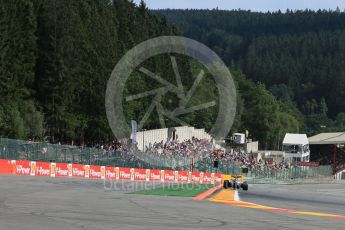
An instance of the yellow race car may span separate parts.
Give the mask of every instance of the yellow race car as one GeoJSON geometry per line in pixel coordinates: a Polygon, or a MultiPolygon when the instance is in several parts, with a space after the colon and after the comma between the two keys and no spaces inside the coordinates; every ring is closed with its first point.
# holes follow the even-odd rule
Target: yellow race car
{"type": "Polygon", "coordinates": [[[249,190],[248,189],[248,184],[245,180],[244,182],[243,176],[239,175],[232,175],[231,178],[224,178],[223,183],[223,188],[226,189],[230,188],[234,189],[238,189],[242,188],[245,191],[249,190]]]}

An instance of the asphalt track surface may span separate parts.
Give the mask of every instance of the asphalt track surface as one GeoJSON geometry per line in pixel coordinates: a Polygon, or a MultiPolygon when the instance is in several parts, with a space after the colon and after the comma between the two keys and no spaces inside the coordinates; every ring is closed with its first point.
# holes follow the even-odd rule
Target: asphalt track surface
{"type": "MultiPolygon", "coordinates": [[[[153,186],[152,184],[127,182],[118,182],[110,189],[105,189],[103,182],[99,181],[64,178],[43,178],[19,176],[0,176],[0,230],[16,230],[23,229],[28,230],[95,229],[191,229],[269,229],[324,229],[345,229],[345,220],[287,213],[283,213],[232,206],[214,202],[204,201],[194,201],[190,198],[135,195],[126,194],[126,192],[153,186]]],[[[345,215],[345,185],[254,185],[250,187],[248,192],[240,192],[240,199],[246,201],[274,207],[296,209],[304,211],[309,211],[345,215]]],[[[111,188],[109,183],[106,188],[111,188]]]]}

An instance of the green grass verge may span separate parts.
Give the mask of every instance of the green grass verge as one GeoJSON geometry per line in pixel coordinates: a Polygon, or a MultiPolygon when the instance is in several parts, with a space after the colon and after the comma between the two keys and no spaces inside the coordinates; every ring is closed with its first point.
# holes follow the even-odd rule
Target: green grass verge
{"type": "Polygon", "coordinates": [[[150,195],[169,196],[193,197],[197,195],[214,187],[214,185],[210,185],[192,184],[167,184],[160,188],[149,189],[145,190],[141,190],[133,192],[127,193],[130,194],[150,195]]]}

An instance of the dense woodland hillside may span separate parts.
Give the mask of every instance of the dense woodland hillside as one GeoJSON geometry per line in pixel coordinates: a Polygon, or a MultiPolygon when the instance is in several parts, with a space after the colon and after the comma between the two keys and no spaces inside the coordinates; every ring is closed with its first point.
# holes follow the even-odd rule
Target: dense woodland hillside
{"type": "MultiPolygon", "coordinates": [[[[124,53],[136,44],[149,38],[161,35],[177,34],[176,28],[168,27],[164,21],[150,13],[144,4],[137,6],[133,3],[126,0],[117,0],[113,1],[105,0],[55,0],[51,1],[41,0],[0,0],[0,82],[1,86],[0,97],[0,136],[14,138],[32,138],[41,139],[45,138],[53,142],[87,141],[86,142],[108,141],[114,138],[111,132],[106,118],[104,105],[106,84],[115,65],[124,53]]],[[[155,62],[157,70],[165,68],[165,63],[155,62]]]]}
{"type": "MultiPolygon", "coordinates": [[[[284,14],[255,14],[247,12],[203,11],[161,11],[155,13],[166,15],[169,21],[176,25],[168,24],[165,18],[157,16],[148,10],[143,2],[138,6],[127,0],[51,0],[0,0],[0,136],[21,139],[32,138],[54,142],[92,143],[109,141],[114,139],[107,120],[104,105],[106,85],[112,70],[120,58],[130,49],[142,41],[162,35],[181,35],[180,29],[187,35],[207,44],[220,54],[232,70],[238,91],[237,115],[232,132],[248,130],[252,138],[260,141],[262,148],[277,148],[285,132],[317,131],[319,125],[336,125],[329,117],[344,126],[344,96],[344,52],[339,51],[345,43],[342,29],[344,22],[340,13],[320,13],[320,18],[313,12],[301,13],[289,18],[284,14]],[[289,24],[293,17],[295,22],[295,26],[289,24]],[[237,18],[232,26],[230,18],[237,18]],[[254,81],[246,79],[246,74],[254,81]]],[[[144,76],[137,70],[130,77],[124,91],[128,96],[160,87],[158,83],[144,76]]],[[[217,109],[207,109],[181,117],[188,123],[199,128],[211,129],[217,113],[217,109]]],[[[152,72],[161,74],[167,80],[173,83],[174,79],[170,58],[168,55],[150,59],[143,64],[152,72]]],[[[190,76],[195,76],[202,67],[197,63],[183,56],[175,55],[184,85],[188,89],[194,81],[190,76]]],[[[201,83],[189,106],[198,105],[208,99],[217,100],[217,91],[210,76],[206,72],[206,77],[201,83]]],[[[128,122],[132,119],[141,121],[153,98],[145,99],[125,104],[124,111],[128,122]]],[[[175,95],[167,95],[162,102],[163,106],[174,108],[179,102],[175,95]]],[[[144,128],[149,129],[161,127],[157,115],[149,118],[144,128]]],[[[167,126],[178,125],[172,121],[166,120],[167,126]]]]}
{"type": "Polygon", "coordinates": [[[246,11],[226,11],[214,9],[215,10],[164,10],[154,11],[158,15],[163,16],[171,23],[177,26],[185,36],[190,37],[205,43],[222,57],[229,67],[240,70],[251,80],[263,83],[277,98],[285,103],[294,103],[303,114],[307,126],[305,132],[314,133],[321,131],[345,131],[345,13],[338,11],[300,11],[272,12],[262,13],[246,11]]]}

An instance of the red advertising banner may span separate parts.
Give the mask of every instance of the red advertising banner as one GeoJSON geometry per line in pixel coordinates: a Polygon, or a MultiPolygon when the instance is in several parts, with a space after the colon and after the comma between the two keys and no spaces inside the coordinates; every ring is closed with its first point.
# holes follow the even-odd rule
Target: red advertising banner
{"type": "Polygon", "coordinates": [[[22,175],[30,175],[31,170],[31,166],[30,161],[22,160],[17,160],[15,163],[15,174],[22,175]]]}
{"type": "Polygon", "coordinates": [[[212,184],[212,174],[210,173],[203,173],[203,184],[212,184]]]}
{"type": "Polygon", "coordinates": [[[13,170],[11,160],[6,160],[0,159],[0,174],[12,174],[13,172],[13,170]]]}
{"type": "Polygon", "coordinates": [[[119,168],[119,179],[122,180],[131,180],[132,177],[131,168],[119,168]]]}
{"type": "Polygon", "coordinates": [[[190,174],[186,171],[179,171],[178,176],[178,182],[181,183],[188,183],[188,174],[190,174]]]}
{"type": "Polygon", "coordinates": [[[105,169],[105,177],[106,179],[115,180],[116,178],[116,172],[115,167],[110,167],[106,166],[105,169]]]}
{"type": "Polygon", "coordinates": [[[84,165],[78,164],[72,164],[72,176],[75,177],[85,177],[85,172],[84,165]]]}
{"type": "Polygon", "coordinates": [[[68,164],[66,163],[56,163],[55,170],[55,176],[60,177],[64,176],[68,176],[69,175],[69,171],[68,164]]]}
{"type": "Polygon", "coordinates": [[[160,182],[161,180],[161,171],[159,170],[150,170],[150,181],[153,182],[160,182]]]}
{"type": "MultiPolygon", "coordinates": [[[[221,183],[222,177],[222,173],[212,173],[180,171],[144,169],[111,167],[105,166],[84,165],[78,164],[58,163],[40,162],[21,160],[6,160],[0,159],[0,174],[12,174],[37,176],[66,177],[77,177],[97,179],[125,180],[140,181],[162,182],[173,183],[191,183],[214,184],[221,183]]],[[[298,162],[296,165],[303,166],[319,167],[319,163],[315,162],[298,162]]]]}
{"type": "Polygon", "coordinates": [[[144,181],[148,180],[145,178],[147,178],[146,169],[134,169],[134,180],[137,181],[144,181]]]}
{"type": "Polygon", "coordinates": [[[90,169],[89,178],[96,179],[100,179],[101,177],[101,166],[98,166],[90,165],[90,169]]]}
{"type": "Polygon", "coordinates": [[[175,176],[174,171],[170,170],[164,170],[164,182],[175,182],[175,176]]]}
{"type": "Polygon", "coordinates": [[[50,176],[51,170],[51,164],[48,162],[37,162],[35,163],[36,165],[35,176],[50,176]]]}
{"type": "Polygon", "coordinates": [[[297,162],[297,166],[306,166],[315,167],[319,167],[320,165],[320,163],[318,162],[297,162]]]}
{"type": "Polygon", "coordinates": [[[201,179],[200,175],[200,172],[192,172],[191,183],[200,183],[200,177],[201,179]]]}

